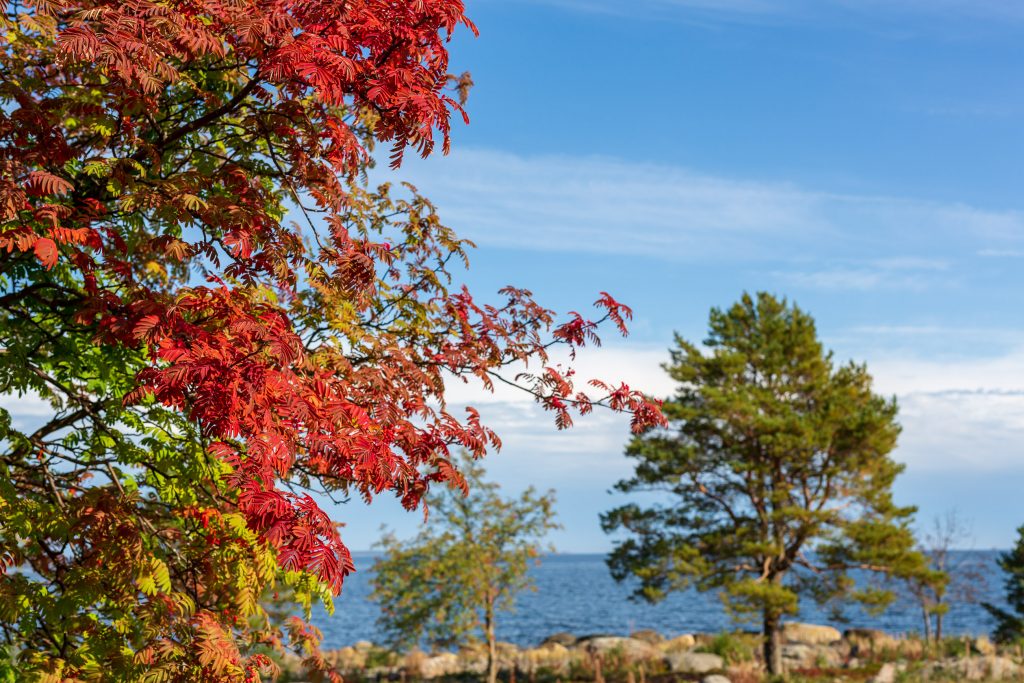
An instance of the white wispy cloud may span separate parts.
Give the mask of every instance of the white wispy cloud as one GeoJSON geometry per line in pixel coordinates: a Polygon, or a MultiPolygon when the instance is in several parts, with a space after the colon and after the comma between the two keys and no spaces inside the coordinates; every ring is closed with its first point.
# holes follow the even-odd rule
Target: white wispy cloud
{"type": "Polygon", "coordinates": [[[891,258],[887,259],[872,259],[859,263],[837,263],[826,269],[775,271],[771,275],[783,282],[806,288],[851,290],[904,289],[921,291],[938,286],[950,286],[956,282],[943,273],[951,267],[945,260],[910,258],[891,258]]]}
{"type": "Polygon", "coordinates": [[[809,281],[864,288],[885,285],[912,286],[958,259],[986,252],[1024,250],[1024,212],[894,197],[829,193],[788,183],[729,178],[673,166],[629,162],[608,158],[547,155],[526,156],[485,149],[456,150],[449,158],[412,162],[401,172],[441,206],[443,219],[480,245],[531,250],[626,254],[680,262],[795,263],[790,270],[809,281]],[[879,254],[907,254],[902,260],[879,261],[879,254]]]}
{"type": "MultiPolygon", "coordinates": [[[[1019,334],[1007,330],[1002,336],[1017,342],[1006,351],[983,356],[936,359],[915,354],[912,349],[896,354],[886,345],[869,348],[857,360],[866,362],[878,394],[897,397],[903,431],[894,457],[914,472],[1024,472],[1024,345],[1019,334]]],[[[551,486],[578,478],[610,482],[628,474],[628,465],[620,453],[629,436],[627,419],[605,412],[581,418],[571,431],[555,432],[551,418],[525,394],[480,395],[467,390],[455,397],[460,402],[475,404],[504,440],[503,455],[494,460],[500,474],[513,482],[544,482],[551,486]]],[[[676,387],[660,366],[669,359],[666,347],[638,346],[607,347],[581,357],[580,375],[621,379],[656,396],[669,397],[676,387]]],[[[876,334],[951,336],[964,331],[936,326],[870,330],[876,334]]],[[[855,337],[869,331],[863,328],[840,332],[839,337],[855,337]]]]}
{"type": "Polygon", "coordinates": [[[814,219],[814,198],[783,184],[749,183],[704,175],[670,167],[628,163],[610,159],[549,156],[526,157],[490,150],[463,150],[441,161],[445,166],[434,168],[431,161],[410,164],[404,172],[443,208],[444,218],[467,236],[481,244],[528,249],[629,253],[686,260],[709,255],[752,255],[750,240],[764,241],[776,232],[809,236],[823,232],[814,219]]]}
{"type": "MultiPolygon", "coordinates": [[[[1002,353],[975,357],[945,358],[925,358],[906,354],[892,355],[877,351],[868,356],[868,363],[880,391],[900,396],[921,395],[957,395],[965,401],[988,396],[1012,396],[1019,392],[1024,392],[1024,347],[1017,346],[1002,353]]],[[[946,335],[945,328],[937,328],[935,335],[946,335]]]]}
{"type": "MultiPolygon", "coordinates": [[[[1000,20],[1024,20],[1024,5],[1017,2],[1002,0],[825,0],[828,4],[862,13],[894,14],[903,13],[913,13],[925,15],[943,15],[957,17],[970,17],[1000,20]]],[[[779,5],[804,4],[800,1],[780,0],[779,5]]]]}
{"type": "MultiPolygon", "coordinates": [[[[866,359],[879,393],[896,396],[900,406],[899,421],[903,428],[894,458],[908,467],[900,479],[901,504],[925,503],[918,518],[927,519],[954,507],[969,518],[986,511],[986,498],[964,489],[963,480],[978,481],[978,474],[1003,481],[1024,476],[1024,345],[1012,352],[987,358],[939,362],[912,356],[869,354],[866,359]]],[[[490,455],[485,463],[491,480],[501,482],[504,490],[514,492],[529,486],[557,489],[566,531],[551,537],[563,551],[595,551],[607,544],[597,525],[598,516],[618,500],[606,493],[617,480],[630,477],[634,463],[622,454],[630,436],[626,417],[601,411],[578,420],[572,429],[559,432],[552,425],[551,416],[523,395],[509,400],[484,400],[468,394],[461,396],[479,407],[486,422],[500,433],[504,443],[501,453],[490,455]]],[[[675,386],[658,366],[667,359],[667,351],[651,348],[634,350],[606,348],[592,355],[593,368],[603,375],[628,378],[657,395],[669,395],[675,386]]],[[[339,511],[339,517],[351,522],[354,547],[368,547],[382,518],[406,536],[415,533],[419,515],[401,513],[396,506],[381,500],[370,509],[359,506],[339,511]]],[[[985,544],[1007,544],[1013,524],[1009,521],[1003,529],[997,525],[978,530],[985,544]]],[[[936,328],[932,333],[943,334],[950,331],[936,328]]]]}
{"type": "Polygon", "coordinates": [[[34,393],[27,393],[22,395],[6,394],[0,394],[0,409],[6,410],[10,414],[13,428],[20,430],[32,430],[44,423],[46,418],[53,415],[54,409],[51,404],[34,393]]]}
{"type": "Polygon", "coordinates": [[[978,256],[990,258],[1024,258],[1024,250],[1018,249],[999,249],[985,248],[987,249],[982,249],[977,252],[978,256]]]}

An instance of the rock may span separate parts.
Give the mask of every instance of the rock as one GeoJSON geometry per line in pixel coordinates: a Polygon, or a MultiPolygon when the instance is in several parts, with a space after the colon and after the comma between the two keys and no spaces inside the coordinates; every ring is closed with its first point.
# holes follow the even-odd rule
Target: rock
{"type": "Polygon", "coordinates": [[[973,649],[980,654],[988,656],[995,655],[997,651],[995,646],[988,637],[983,635],[975,639],[973,643],[973,649]]]}
{"type": "Polygon", "coordinates": [[[781,648],[781,656],[785,663],[801,667],[812,665],[817,650],[809,645],[797,643],[783,645],[781,648]]]}
{"type": "Polygon", "coordinates": [[[665,661],[673,673],[692,673],[701,674],[724,669],[724,659],[716,654],[688,651],[686,652],[674,652],[666,654],[665,661]]]}
{"type": "Polygon", "coordinates": [[[630,637],[635,639],[640,640],[652,645],[658,645],[666,640],[664,636],[658,632],[652,629],[641,629],[630,634],[630,637]]]}
{"type": "MultiPolygon", "coordinates": [[[[484,673],[487,669],[487,651],[485,646],[478,645],[474,647],[465,647],[459,650],[457,655],[458,659],[458,670],[462,673],[469,673],[479,675],[484,673]]],[[[500,654],[498,658],[500,664],[500,654]]]]}
{"type": "MultiPolygon", "coordinates": [[[[485,644],[477,643],[460,649],[457,655],[459,663],[458,671],[467,673],[480,674],[486,671],[487,667],[488,652],[485,644]]],[[[502,671],[515,668],[518,664],[521,653],[520,649],[515,644],[499,641],[496,644],[496,657],[498,670],[502,671]]]]}
{"type": "Polygon", "coordinates": [[[662,642],[658,644],[659,649],[665,652],[673,652],[688,651],[695,647],[696,643],[695,637],[690,634],[685,634],[662,642]]]}
{"type": "Polygon", "coordinates": [[[559,643],[550,643],[539,648],[529,649],[520,651],[515,663],[517,670],[529,674],[545,669],[558,674],[565,674],[573,660],[573,656],[569,649],[559,643]]]}
{"type": "Polygon", "coordinates": [[[895,638],[880,630],[874,629],[856,628],[846,630],[843,635],[844,639],[851,645],[855,654],[860,655],[896,649],[899,643],[895,638]]]}
{"type": "Polygon", "coordinates": [[[841,655],[831,647],[823,646],[814,646],[801,643],[790,643],[782,646],[781,651],[784,665],[788,668],[804,668],[819,667],[824,668],[839,667],[841,655]]]}
{"type": "Polygon", "coordinates": [[[628,661],[641,661],[653,659],[662,655],[659,649],[647,642],[635,638],[613,637],[594,637],[580,642],[577,646],[585,648],[587,652],[604,656],[615,654],[620,655],[628,661]]]}
{"type": "Polygon", "coordinates": [[[420,664],[420,675],[425,679],[430,679],[452,674],[457,673],[460,668],[459,658],[453,653],[446,653],[448,652],[425,658],[420,664]]]}
{"type": "Polygon", "coordinates": [[[578,642],[578,638],[572,634],[567,632],[559,632],[549,636],[542,641],[540,645],[542,647],[551,644],[557,644],[568,648],[573,646],[578,642]]]}
{"type": "Polygon", "coordinates": [[[359,651],[365,652],[374,649],[374,645],[371,641],[362,640],[358,641],[352,646],[354,650],[359,651]]]}
{"type": "Polygon", "coordinates": [[[303,659],[294,653],[286,650],[281,655],[279,664],[283,673],[294,676],[304,672],[303,659]]]}
{"type": "Polygon", "coordinates": [[[345,670],[351,670],[360,669],[365,666],[367,653],[364,651],[358,651],[354,647],[348,646],[330,653],[331,657],[328,660],[332,666],[345,670]]]}
{"type": "Polygon", "coordinates": [[[399,663],[401,668],[405,670],[419,675],[422,669],[422,664],[428,657],[423,651],[418,648],[413,648],[402,657],[399,663]]]}
{"type": "Polygon", "coordinates": [[[841,653],[832,647],[823,646],[818,648],[815,659],[815,666],[822,666],[825,668],[836,668],[841,667],[844,657],[841,653]]]}
{"type": "Polygon", "coordinates": [[[794,622],[783,623],[782,635],[785,640],[791,643],[797,643],[809,645],[828,645],[842,640],[842,634],[834,627],[794,622]]]}
{"type": "Polygon", "coordinates": [[[498,666],[500,670],[509,670],[515,668],[517,662],[521,652],[516,644],[500,641],[496,643],[498,666]]]}
{"type": "Polygon", "coordinates": [[[891,663],[884,663],[875,676],[869,679],[868,683],[895,683],[897,674],[898,673],[896,667],[891,663]]]}
{"type": "Polygon", "coordinates": [[[1019,677],[1021,673],[1021,667],[1008,657],[996,656],[981,656],[964,658],[950,658],[927,665],[922,673],[930,678],[937,675],[961,681],[992,681],[1014,679],[1019,677]]]}
{"type": "Polygon", "coordinates": [[[701,683],[731,683],[730,679],[725,676],[717,674],[714,674],[709,676],[702,678],[701,683]]]}
{"type": "Polygon", "coordinates": [[[1021,666],[1008,657],[996,656],[986,656],[987,675],[991,678],[997,680],[1002,680],[1019,677],[1021,673],[1021,666]]]}

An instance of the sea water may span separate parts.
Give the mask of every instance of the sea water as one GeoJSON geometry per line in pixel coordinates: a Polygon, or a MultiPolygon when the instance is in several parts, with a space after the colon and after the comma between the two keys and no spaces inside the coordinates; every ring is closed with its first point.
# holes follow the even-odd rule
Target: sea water
{"type": "MultiPolygon", "coordinates": [[[[638,629],[654,629],[668,636],[687,633],[756,628],[756,624],[734,621],[724,608],[717,594],[690,590],[670,594],[664,601],[653,605],[631,600],[632,585],[612,580],[602,554],[558,554],[545,556],[531,571],[537,591],[522,593],[516,601],[516,611],[498,616],[498,639],[522,646],[534,646],[551,633],[566,631],[577,635],[600,634],[626,635],[638,629]]],[[[312,622],[324,632],[324,647],[338,648],[363,639],[378,643],[384,640],[376,622],[380,611],[370,598],[370,579],[375,555],[361,552],[355,556],[358,571],[347,579],[342,594],[336,601],[334,615],[329,616],[321,609],[314,610],[312,622]]],[[[961,559],[968,555],[983,580],[972,581],[977,603],[952,602],[943,626],[947,635],[990,633],[995,623],[978,602],[985,601],[1003,605],[1004,575],[997,565],[998,551],[962,551],[961,559]]],[[[849,606],[841,616],[802,598],[799,621],[837,626],[840,630],[853,627],[875,628],[898,634],[922,631],[921,607],[902,596],[882,614],[873,615],[849,606]]]]}

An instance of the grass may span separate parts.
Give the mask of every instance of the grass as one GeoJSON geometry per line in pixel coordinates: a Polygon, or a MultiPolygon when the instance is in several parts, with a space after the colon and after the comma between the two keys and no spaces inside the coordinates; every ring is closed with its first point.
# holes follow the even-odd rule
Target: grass
{"type": "Polygon", "coordinates": [[[754,660],[754,647],[749,643],[750,635],[722,632],[706,643],[696,648],[698,652],[710,653],[720,656],[728,664],[737,664],[754,660]]]}

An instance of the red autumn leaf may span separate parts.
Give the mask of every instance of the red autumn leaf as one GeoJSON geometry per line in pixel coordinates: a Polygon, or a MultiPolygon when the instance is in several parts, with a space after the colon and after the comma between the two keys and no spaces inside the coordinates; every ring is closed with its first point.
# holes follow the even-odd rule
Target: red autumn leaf
{"type": "Polygon", "coordinates": [[[33,245],[33,252],[39,260],[49,271],[57,262],[59,254],[56,244],[52,239],[43,237],[36,240],[33,245]]]}

